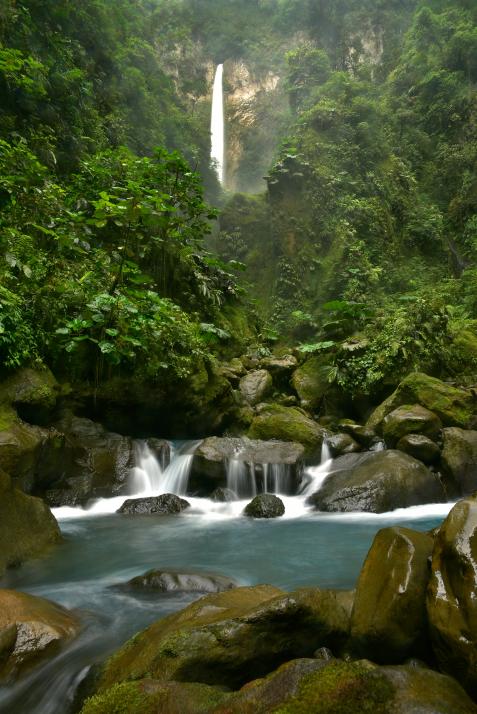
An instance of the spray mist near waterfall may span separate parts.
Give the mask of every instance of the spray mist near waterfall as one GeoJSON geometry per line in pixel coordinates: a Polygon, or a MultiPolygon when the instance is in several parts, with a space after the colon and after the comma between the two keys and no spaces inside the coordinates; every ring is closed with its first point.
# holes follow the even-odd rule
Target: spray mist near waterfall
{"type": "Polygon", "coordinates": [[[219,181],[222,186],[224,183],[224,171],[225,167],[224,152],[224,118],[223,95],[223,64],[219,64],[216,69],[213,90],[211,120],[211,159],[215,164],[219,181]]]}

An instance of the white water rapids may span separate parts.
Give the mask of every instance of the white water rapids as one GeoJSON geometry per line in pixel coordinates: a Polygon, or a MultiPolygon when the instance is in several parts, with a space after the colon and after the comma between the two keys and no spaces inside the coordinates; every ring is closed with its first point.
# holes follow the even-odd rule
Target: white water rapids
{"type": "Polygon", "coordinates": [[[224,152],[224,117],[223,94],[223,64],[219,64],[216,69],[213,90],[211,120],[211,161],[215,164],[219,181],[222,186],[224,183],[224,169],[225,165],[224,152]]]}

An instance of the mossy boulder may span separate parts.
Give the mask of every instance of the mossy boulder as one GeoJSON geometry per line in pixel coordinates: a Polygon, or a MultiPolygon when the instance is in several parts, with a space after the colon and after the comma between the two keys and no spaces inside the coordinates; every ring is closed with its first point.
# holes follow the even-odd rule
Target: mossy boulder
{"type": "Polygon", "coordinates": [[[402,452],[393,450],[343,455],[333,462],[332,469],[318,492],[309,497],[309,501],[317,510],[342,512],[365,511],[379,513],[419,504],[442,502],[446,500],[443,488],[438,478],[422,463],[402,452]]]}
{"type": "Polygon", "coordinates": [[[414,458],[419,460],[426,464],[434,464],[439,458],[440,454],[440,450],[436,443],[427,437],[420,434],[409,434],[400,438],[396,446],[397,449],[406,453],[414,458]]]}
{"type": "Polygon", "coordinates": [[[339,420],[338,426],[341,432],[348,434],[357,442],[362,446],[369,447],[374,443],[377,438],[376,432],[370,428],[354,422],[350,420],[339,420]]]}
{"type": "Polygon", "coordinates": [[[7,567],[17,565],[32,557],[40,555],[52,545],[61,541],[60,531],[57,522],[46,503],[40,499],[26,495],[13,487],[9,476],[4,472],[0,470],[0,576],[4,573],[7,567]]]}
{"type": "Polygon", "coordinates": [[[266,406],[253,420],[248,433],[249,438],[271,440],[275,439],[290,442],[297,442],[305,447],[306,453],[311,454],[319,452],[323,441],[328,435],[327,431],[304,413],[301,409],[273,404],[266,406]]]}
{"type": "Polygon", "coordinates": [[[365,561],[358,580],[351,620],[351,632],[350,647],[353,653],[380,663],[398,663],[413,655],[422,657],[428,652],[426,602],[426,590],[430,575],[429,562],[433,547],[433,539],[427,534],[400,527],[381,529],[375,537],[365,561]]]}
{"type": "Polygon", "coordinates": [[[311,659],[297,659],[287,663],[265,678],[252,681],[212,710],[212,714],[475,714],[477,708],[457,683],[448,677],[429,670],[403,666],[393,667],[379,667],[366,660],[348,662],[339,660],[323,661],[311,659]]]}
{"type": "Polygon", "coordinates": [[[264,369],[259,370],[255,370],[246,374],[240,381],[239,388],[242,396],[245,402],[250,405],[253,406],[262,401],[269,394],[272,389],[273,384],[272,377],[268,371],[264,369]]]}
{"type": "Polygon", "coordinates": [[[114,685],[105,692],[89,698],[84,704],[80,714],[208,714],[221,702],[227,699],[230,695],[217,688],[203,684],[194,683],[160,682],[150,679],[145,679],[135,682],[124,682],[114,685]]]}
{"type": "Polygon", "coordinates": [[[272,494],[265,493],[255,496],[249,504],[248,503],[244,510],[244,515],[255,518],[263,518],[268,519],[282,516],[285,512],[285,507],[282,500],[278,497],[272,494]]]}
{"type": "Polygon", "coordinates": [[[291,657],[310,656],[319,646],[329,646],[335,651],[340,649],[346,640],[349,632],[349,594],[308,588],[285,594],[270,586],[257,586],[231,590],[227,592],[206,596],[185,609],[154,624],[134,637],[106,662],[99,674],[98,687],[101,692],[116,682],[148,676],[163,680],[190,681],[223,685],[233,688],[241,686],[253,676],[263,676],[291,657]]]}
{"type": "Polygon", "coordinates": [[[28,421],[43,424],[54,409],[60,388],[53,374],[46,368],[39,370],[28,368],[22,368],[13,374],[5,381],[0,384],[0,403],[14,405],[18,410],[21,416],[28,421]]]}
{"type": "Polygon", "coordinates": [[[382,432],[387,444],[394,447],[401,437],[411,434],[420,434],[435,440],[439,435],[442,428],[442,424],[439,418],[434,413],[418,404],[412,405],[403,405],[390,412],[384,419],[382,425],[382,432]]]}
{"type": "Polygon", "coordinates": [[[326,442],[330,450],[330,452],[333,457],[337,457],[349,453],[355,453],[361,451],[361,447],[360,446],[351,435],[344,433],[338,433],[328,438],[326,442]]]}
{"type": "Polygon", "coordinates": [[[5,428],[0,431],[0,468],[13,476],[16,485],[29,492],[34,488],[39,458],[51,435],[48,431],[42,428],[24,423],[7,407],[3,409],[3,416],[8,418],[8,423],[4,421],[5,428]]]}
{"type": "Polygon", "coordinates": [[[450,427],[443,430],[443,448],[441,456],[441,463],[443,471],[446,475],[457,488],[457,492],[461,495],[467,495],[477,489],[477,431],[473,430],[465,430],[455,427],[450,427]]]}
{"type": "Polygon", "coordinates": [[[80,629],[80,622],[76,616],[61,606],[47,600],[24,593],[0,588],[0,681],[7,682],[14,679],[39,662],[57,654],[63,645],[77,635],[80,629]]]}
{"type": "Polygon", "coordinates": [[[312,410],[316,409],[321,406],[325,398],[327,406],[332,405],[333,413],[345,411],[345,401],[344,396],[336,386],[330,384],[327,373],[327,360],[322,357],[312,357],[304,362],[292,373],[291,384],[299,397],[302,407],[312,410]]]}
{"type": "Polygon", "coordinates": [[[444,671],[456,677],[473,696],[477,694],[477,495],[458,502],[452,509],[437,534],[432,559],[432,570],[428,593],[427,606],[433,649],[440,667],[444,671]]]}
{"type": "Polygon", "coordinates": [[[391,412],[402,405],[411,404],[418,404],[435,413],[440,419],[444,426],[454,426],[465,427],[471,422],[477,407],[477,403],[471,392],[454,387],[428,375],[416,372],[410,374],[402,381],[394,392],[379,406],[373,412],[367,422],[368,427],[381,433],[384,419],[391,412]]]}

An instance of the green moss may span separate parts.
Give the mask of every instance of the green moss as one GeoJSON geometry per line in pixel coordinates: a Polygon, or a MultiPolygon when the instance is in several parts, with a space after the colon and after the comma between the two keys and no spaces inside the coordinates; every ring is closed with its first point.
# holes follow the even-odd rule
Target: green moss
{"type": "Polygon", "coordinates": [[[300,409],[273,404],[269,406],[253,420],[247,436],[253,439],[274,439],[297,442],[304,445],[308,453],[312,453],[319,449],[326,434],[325,430],[303,413],[300,409]]]}
{"type": "Polygon", "coordinates": [[[0,432],[9,429],[13,425],[17,418],[15,410],[9,405],[4,403],[0,403],[0,432]]]}

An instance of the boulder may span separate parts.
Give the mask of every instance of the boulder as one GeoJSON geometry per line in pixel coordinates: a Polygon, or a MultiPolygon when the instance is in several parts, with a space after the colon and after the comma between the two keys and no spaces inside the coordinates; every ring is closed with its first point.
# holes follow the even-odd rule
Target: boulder
{"type": "Polygon", "coordinates": [[[455,676],[475,698],[477,693],[477,495],[458,502],[451,511],[436,535],[432,561],[432,569],[427,601],[427,608],[433,649],[440,669],[455,676]]]}
{"type": "Polygon", "coordinates": [[[309,409],[315,409],[319,406],[325,395],[330,389],[330,384],[326,374],[323,370],[323,359],[320,357],[312,357],[304,362],[300,367],[294,371],[291,380],[291,384],[298,395],[303,406],[309,409]]]}
{"type": "Polygon", "coordinates": [[[337,457],[349,453],[355,453],[361,451],[360,445],[355,441],[353,437],[345,433],[338,433],[328,438],[326,442],[330,450],[332,457],[337,457]]]}
{"type": "Polygon", "coordinates": [[[362,568],[358,581],[351,620],[350,650],[359,657],[367,657],[378,663],[398,663],[413,655],[422,656],[428,652],[426,603],[426,591],[430,575],[429,560],[433,547],[433,539],[427,534],[400,527],[393,527],[380,530],[375,537],[362,568]]]}
{"type": "Polygon", "coordinates": [[[306,453],[310,455],[319,453],[323,441],[329,434],[328,432],[305,414],[300,409],[292,407],[286,407],[274,404],[266,406],[253,420],[248,435],[251,439],[277,439],[290,442],[297,442],[305,447],[306,453]]]}
{"type": "Polygon", "coordinates": [[[50,497],[51,491],[55,494],[52,503],[59,505],[70,503],[73,495],[76,502],[83,504],[92,498],[102,498],[128,493],[128,481],[134,462],[133,442],[130,438],[107,431],[102,425],[88,419],[75,416],[67,411],[55,425],[56,432],[45,444],[38,458],[34,493],[50,497]]]}
{"type": "Polygon", "coordinates": [[[189,714],[208,714],[222,701],[228,698],[229,694],[215,687],[203,684],[193,683],[161,682],[150,679],[142,679],[138,681],[124,682],[114,686],[103,693],[94,696],[85,701],[80,714],[189,714]]]}
{"type": "Polygon", "coordinates": [[[385,451],[343,455],[334,461],[330,472],[319,491],[309,497],[309,501],[318,511],[366,511],[379,513],[419,504],[442,502],[446,500],[443,488],[438,478],[422,463],[400,451],[389,450],[385,451]]]}
{"type": "Polygon", "coordinates": [[[118,682],[146,676],[164,680],[199,682],[236,688],[249,681],[251,676],[263,676],[288,659],[298,656],[310,656],[319,646],[329,646],[335,651],[341,648],[349,633],[348,593],[307,589],[286,594],[270,586],[255,586],[236,589],[203,597],[186,608],[155,623],[128,642],[105,663],[97,675],[97,689],[102,692],[118,682]]]}
{"type": "Polygon", "coordinates": [[[225,362],[220,364],[218,369],[221,375],[222,375],[233,384],[237,385],[241,378],[246,374],[246,370],[242,362],[239,358],[234,358],[229,362],[225,362]]]}
{"type": "Polygon", "coordinates": [[[30,492],[34,487],[38,463],[42,450],[49,441],[51,432],[39,427],[30,425],[23,422],[17,417],[15,412],[6,407],[0,408],[1,425],[3,428],[0,432],[0,468],[14,476],[14,483],[23,490],[30,492]]]}
{"type": "Polygon", "coordinates": [[[379,406],[375,409],[368,420],[366,426],[379,432],[382,428],[383,420],[387,415],[398,407],[407,404],[418,404],[435,413],[440,419],[444,426],[455,426],[464,427],[468,425],[474,415],[477,405],[473,396],[470,392],[456,388],[439,380],[422,373],[411,373],[402,381],[394,392],[379,406]]]}
{"type": "Polygon", "coordinates": [[[409,434],[402,437],[397,443],[396,448],[401,451],[426,464],[433,464],[439,459],[440,453],[439,447],[429,438],[420,434],[409,434]]]}
{"type": "Polygon", "coordinates": [[[211,437],[204,440],[195,451],[189,482],[190,491],[202,496],[208,496],[216,487],[225,486],[227,482],[227,472],[231,462],[240,462],[249,472],[251,463],[255,466],[256,476],[263,479],[263,469],[260,465],[268,464],[288,466],[289,488],[290,492],[296,492],[296,488],[300,479],[301,466],[305,450],[304,446],[298,443],[273,440],[266,441],[254,440],[246,438],[211,437]]]}
{"type": "Polygon", "coordinates": [[[255,518],[266,518],[266,519],[279,517],[285,514],[285,507],[282,500],[276,496],[271,494],[266,493],[255,496],[251,502],[244,508],[244,515],[255,518]]]}
{"type": "Polygon", "coordinates": [[[267,370],[269,372],[274,376],[276,375],[280,377],[289,375],[296,368],[298,363],[296,358],[292,355],[289,354],[282,357],[270,357],[261,359],[260,363],[260,367],[267,370]]]}
{"type": "Polygon", "coordinates": [[[239,387],[241,394],[245,402],[252,406],[256,405],[264,399],[270,392],[273,385],[272,378],[269,372],[263,369],[250,372],[240,379],[239,387]]]}
{"type": "Polygon", "coordinates": [[[252,681],[210,710],[212,714],[269,714],[274,711],[278,714],[410,714],[475,714],[477,708],[457,683],[448,677],[426,669],[421,670],[405,666],[389,667],[379,667],[366,660],[360,660],[353,662],[337,660],[296,659],[286,663],[266,678],[252,681]]]}
{"type": "Polygon", "coordinates": [[[10,477],[4,472],[0,470],[0,577],[7,567],[17,565],[30,558],[40,555],[50,547],[61,541],[61,534],[56,520],[45,502],[38,498],[29,496],[13,488],[10,477]]]}
{"type": "Polygon", "coordinates": [[[17,371],[6,380],[0,384],[0,402],[6,404],[15,406],[23,419],[40,424],[45,423],[55,406],[59,390],[59,385],[50,370],[46,368],[40,369],[22,368],[17,371]]]}
{"type": "Polygon", "coordinates": [[[348,434],[357,442],[362,446],[369,447],[375,440],[377,436],[374,430],[362,425],[346,420],[341,420],[338,425],[340,430],[344,433],[348,434]]]}
{"type": "Polygon", "coordinates": [[[443,430],[443,448],[441,456],[441,463],[443,471],[450,480],[456,485],[458,494],[463,495],[467,495],[477,489],[477,431],[471,430],[465,430],[455,427],[450,427],[443,430]]]}
{"type": "Polygon", "coordinates": [[[439,418],[434,413],[418,404],[412,405],[403,405],[390,412],[384,419],[382,425],[382,432],[387,444],[394,447],[400,438],[409,434],[420,434],[428,437],[433,440],[437,439],[442,428],[442,424],[439,418]]]}
{"type": "Polygon", "coordinates": [[[158,592],[192,592],[213,593],[225,591],[237,587],[237,583],[230,578],[223,576],[205,573],[184,572],[169,570],[150,570],[142,575],[133,578],[127,582],[116,587],[125,590],[137,590],[145,592],[151,591],[158,592]]]}
{"type": "Polygon", "coordinates": [[[48,600],[12,590],[0,589],[0,682],[9,682],[39,662],[57,654],[63,645],[77,635],[80,629],[80,622],[76,616],[64,608],[48,600]]]}
{"type": "Polygon", "coordinates": [[[127,499],[117,511],[117,513],[131,515],[160,515],[177,514],[190,507],[190,503],[174,494],[164,494],[156,497],[148,497],[132,499],[127,499]]]}
{"type": "Polygon", "coordinates": [[[210,496],[211,500],[217,502],[232,502],[238,500],[238,496],[233,490],[228,488],[219,487],[214,490],[210,496]]]}

